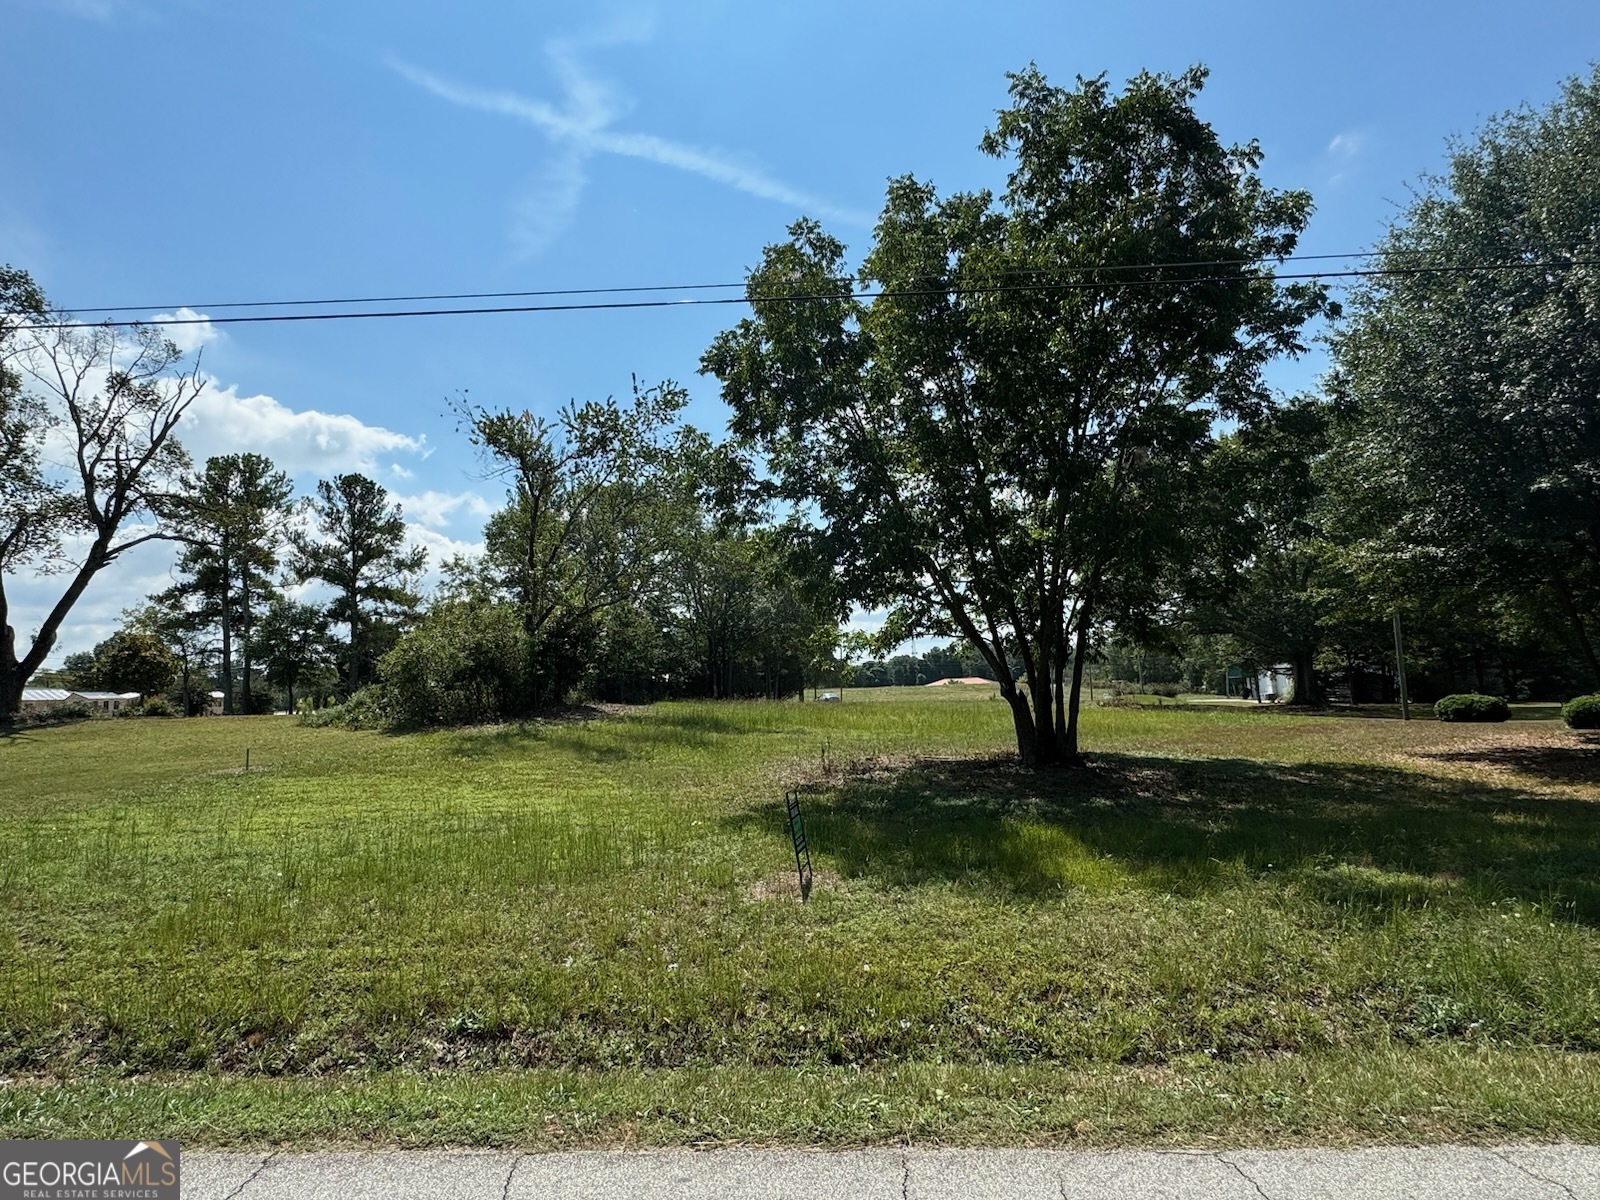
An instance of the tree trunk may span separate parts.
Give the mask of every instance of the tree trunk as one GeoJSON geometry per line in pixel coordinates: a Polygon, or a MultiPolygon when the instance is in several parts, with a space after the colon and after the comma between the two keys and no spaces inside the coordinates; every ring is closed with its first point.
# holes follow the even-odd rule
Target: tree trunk
{"type": "MultiPolygon", "coordinates": [[[[1064,656],[1058,655],[1054,668],[1054,714],[1055,732],[1058,744],[1064,748],[1068,745],[1068,711],[1069,705],[1065,692],[1065,670],[1066,664],[1064,656]]],[[[1064,649],[1067,640],[1063,637],[1061,643],[1064,649]]]]}
{"type": "Polygon", "coordinates": [[[1036,766],[1056,766],[1061,760],[1060,752],[1061,742],[1057,735],[1053,718],[1053,693],[1052,672],[1049,666],[1043,666],[1038,672],[1037,682],[1030,680],[1030,692],[1033,696],[1034,712],[1034,754],[1036,766]]]}
{"type": "Polygon", "coordinates": [[[1557,576],[1552,582],[1564,612],[1572,626],[1577,641],[1587,661],[1596,684],[1600,684],[1600,658],[1589,635],[1582,616],[1576,605],[1570,585],[1564,576],[1557,576]]]}
{"type": "Polygon", "coordinates": [[[26,679],[21,673],[15,654],[15,632],[12,626],[0,619],[0,723],[5,723],[14,719],[20,712],[21,695],[26,679]]]}
{"type": "Polygon", "coordinates": [[[234,699],[234,685],[232,669],[232,639],[231,581],[229,542],[225,534],[218,547],[221,559],[222,593],[220,598],[221,608],[221,649],[223,708],[223,715],[233,715],[235,710],[234,699]]]}
{"type": "Polygon", "coordinates": [[[0,661],[0,720],[10,720],[20,712],[21,694],[27,682],[41,667],[45,658],[54,646],[60,625],[94,576],[108,561],[105,555],[109,537],[103,532],[91,546],[69,585],[48,614],[35,635],[28,653],[19,659],[16,653],[15,630],[9,622],[9,603],[4,590],[4,578],[0,575],[0,661]]]}
{"type": "Polygon", "coordinates": [[[1013,719],[1019,757],[1024,767],[1036,766],[1035,724],[1027,696],[1013,685],[1007,694],[1003,688],[1003,694],[1011,709],[1013,719]]]}
{"type": "Polygon", "coordinates": [[[247,715],[253,713],[254,706],[251,684],[251,617],[248,560],[242,564],[241,577],[241,653],[242,665],[241,696],[244,711],[247,715]]]}
{"type": "Polygon", "coordinates": [[[357,590],[353,587],[347,591],[347,600],[349,607],[350,642],[349,651],[349,662],[346,683],[347,693],[353,695],[359,686],[360,666],[360,622],[357,607],[357,590]]]}
{"type": "Polygon", "coordinates": [[[1292,656],[1293,683],[1293,703],[1297,705],[1320,705],[1322,698],[1317,685],[1312,652],[1306,651],[1299,651],[1292,656]]]}
{"type": "Polygon", "coordinates": [[[1071,689],[1068,695],[1068,711],[1065,734],[1062,741],[1063,762],[1072,765],[1082,765],[1082,759],[1078,746],[1078,731],[1081,702],[1081,687],[1087,656],[1088,629],[1087,612],[1080,610],[1078,621],[1079,627],[1075,638],[1071,689]]]}

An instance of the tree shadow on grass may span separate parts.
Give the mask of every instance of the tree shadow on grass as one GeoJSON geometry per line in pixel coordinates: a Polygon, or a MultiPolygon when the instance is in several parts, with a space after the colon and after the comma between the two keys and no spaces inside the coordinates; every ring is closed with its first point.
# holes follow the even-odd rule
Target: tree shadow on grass
{"type": "Polygon", "coordinates": [[[1577,746],[1559,745],[1498,745],[1466,750],[1418,751],[1417,757],[1455,763],[1489,765],[1509,768],[1519,773],[1556,783],[1578,785],[1600,785],[1600,735],[1579,734],[1577,746]]]}
{"type": "MultiPolygon", "coordinates": [[[[1483,901],[1507,897],[1568,903],[1564,917],[1600,924],[1600,802],[1528,796],[1516,790],[1365,765],[1280,765],[1240,759],[1177,759],[1107,754],[1078,771],[1028,772],[1005,760],[922,761],[865,771],[803,800],[812,852],[847,877],[865,877],[889,887],[913,887],[940,880],[1030,897],[1057,894],[1076,887],[1141,889],[1192,895],[1238,884],[1242,878],[1287,877],[1322,901],[1359,907],[1414,906],[1461,894],[1483,901]]],[[[781,828],[781,809],[773,805],[734,816],[737,823],[781,828]]]]}

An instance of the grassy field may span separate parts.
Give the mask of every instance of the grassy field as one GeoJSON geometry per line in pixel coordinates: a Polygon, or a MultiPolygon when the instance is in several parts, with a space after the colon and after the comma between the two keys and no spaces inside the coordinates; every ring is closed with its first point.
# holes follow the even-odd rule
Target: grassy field
{"type": "Polygon", "coordinates": [[[669,704],[606,721],[398,737],[303,727],[286,718],[101,722],[0,736],[0,1136],[176,1135],[196,1144],[347,1142],[546,1145],[898,1139],[1115,1144],[1600,1136],[1600,743],[1547,722],[1469,727],[1176,706],[1085,712],[1089,770],[1033,775],[1009,765],[1005,705],[897,689],[863,704],[669,704]],[[780,797],[802,782],[819,883],[808,905],[798,901],[780,797]]]}

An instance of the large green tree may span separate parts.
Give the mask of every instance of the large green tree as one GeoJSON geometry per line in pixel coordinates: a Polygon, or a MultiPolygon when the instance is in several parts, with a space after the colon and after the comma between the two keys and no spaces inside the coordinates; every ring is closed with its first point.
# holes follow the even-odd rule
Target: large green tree
{"type": "Polygon", "coordinates": [[[511,599],[520,615],[531,663],[523,675],[526,708],[556,702],[584,675],[598,647],[603,617],[615,606],[638,603],[654,584],[660,558],[677,535],[672,477],[678,441],[698,435],[675,429],[674,421],[687,399],[683,390],[670,382],[644,389],[635,382],[629,402],[612,399],[568,404],[552,418],[462,403],[459,411],[472,444],[478,448],[491,474],[507,481],[507,505],[485,525],[486,551],[476,570],[480,584],[492,594],[511,599]]]}
{"type": "Polygon", "coordinates": [[[124,611],[125,629],[154,636],[168,648],[174,659],[183,713],[189,716],[197,715],[204,707],[199,692],[206,686],[208,668],[213,661],[212,625],[199,609],[192,607],[189,602],[196,598],[176,590],[170,590],[147,598],[146,603],[124,611]]]}
{"type": "Polygon", "coordinates": [[[134,547],[166,535],[143,521],[152,502],[188,463],[173,430],[203,384],[198,365],[154,329],[77,328],[68,316],[49,309],[25,272],[0,268],[0,722],[18,713],[23,688],[53,649],[61,626],[97,574],[134,547]],[[30,639],[20,646],[12,621],[7,581],[19,572],[56,575],[62,586],[30,639]]]}
{"type": "Polygon", "coordinates": [[[1427,179],[1381,243],[1374,265],[1387,271],[1352,296],[1351,319],[1336,338],[1333,389],[1341,404],[1336,485],[1352,533],[1385,574],[1416,583],[1417,604],[1444,585],[1483,595],[1545,592],[1562,616],[1568,638],[1600,681],[1600,371],[1600,70],[1568,81],[1559,100],[1543,110],[1524,109],[1492,119],[1475,137],[1453,146],[1447,173],[1427,179]]]}
{"type": "Polygon", "coordinates": [[[316,528],[291,533],[291,570],[301,583],[315,579],[330,586],[336,594],[327,611],[333,623],[345,625],[349,633],[342,661],[343,686],[348,696],[370,679],[376,659],[389,645],[400,621],[409,619],[420,602],[415,583],[426,562],[426,549],[406,545],[406,526],[400,506],[391,502],[386,488],[363,474],[351,473],[320,481],[311,506],[316,528]]]}
{"type": "Polygon", "coordinates": [[[257,632],[258,649],[268,683],[285,689],[287,711],[294,712],[296,707],[295,689],[320,669],[331,667],[334,661],[333,640],[326,611],[319,606],[276,596],[270,602],[260,621],[257,632]]]}
{"type": "Polygon", "coordinates": [[[272,598],[280,551],[292,513],[292,485],[287,474],[262,455],[248,452],[209,457],[202,471],[186,475],[178,489],[160,505],[171,533],[185,543],[178,565],[185,577],[177,586],[177,593],[191,595],[197,609],[218,628],[225,715],[235,713],[235,648],[239,650],[240,664],[237,707],[253,712],[254,630],[259,611],[272,598]]]}
{"type": "Polygon", "coordinates": [[[1261,420],[1222,438],[1207,467],[1216,485],[1236,497],[1234,543],[1244,551],[1236,574],[1197,599],[1191,609],[1193,624],[1201,634],[1231,636],[1239,657],[1253,666],[1292,665],[1294,703],[1319,705],[1324,699],[1315,664],[1328,636],[1325,628],[1350,580],[1337,551],[1324,537],[1320,489],[1315,472],[1327,444],[1327,405],[1316,398],[1303,397],[1277,408],[1261,420]]]}
{"type": "Polygon", "coordinates": [[[801,526],[851,599],[891,609],[891,630],[958,634],[984,654],[1010,706],[1022,761],[1043,764],[1076,760],[1077,680],[1094,627],[1109,619],[1134,628],[1168,595],[1171,571],[1196,557],[1214,522],[1202,467],[1218,418],[1253,419],[1270,403],[1261,368],[1275,356],[1301,350],[1300,327],[1326,304],[1319,288],[1278,284],[1273,263],[1292,252],[1312,206],[1306,193],[1273,191],[1259,181],[1260,148],[1224,145],[1192,107],[1207,74],[1199,67],[1176,77],[1141,74],[1115,95],[1102,77],[1062,90],[1031,68],[1011,77],[1011,100],[981,148],[1011,166],[1005,190],[940,196],[911,176],[892,181],[873,245],[855,278],[878,295],[869,302],[851,289],[843,245],[809,220],[794,225],[788,241],[768,248],[747,284],[755,314],[716,340],[701,365],[721,380],[735,436],[764,454],[774,495],[802,506],[801,526]],[[1023,666],[1020,687],[1008,666],[1014,654],[1023,666]]]}
{"type": "Polygon", "coordinates": [[[94,648],[94,674],[96,687],[119,691],[134,691],[147,698],[165,693],[178,671],[178,662],[172,651],[162,639],[153,634],[133,629],[122,629],[94,648]]]}

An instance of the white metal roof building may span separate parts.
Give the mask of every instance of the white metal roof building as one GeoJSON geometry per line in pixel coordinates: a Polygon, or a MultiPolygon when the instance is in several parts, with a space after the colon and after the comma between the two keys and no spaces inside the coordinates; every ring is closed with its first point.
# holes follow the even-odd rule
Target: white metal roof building
{"type": "Polygon", "coordinates": [[[42,704],[65,703],[70,699],[71,693],[65,689],[49,688],[24,688],[21,697],[22,704],[42,704]]]}

